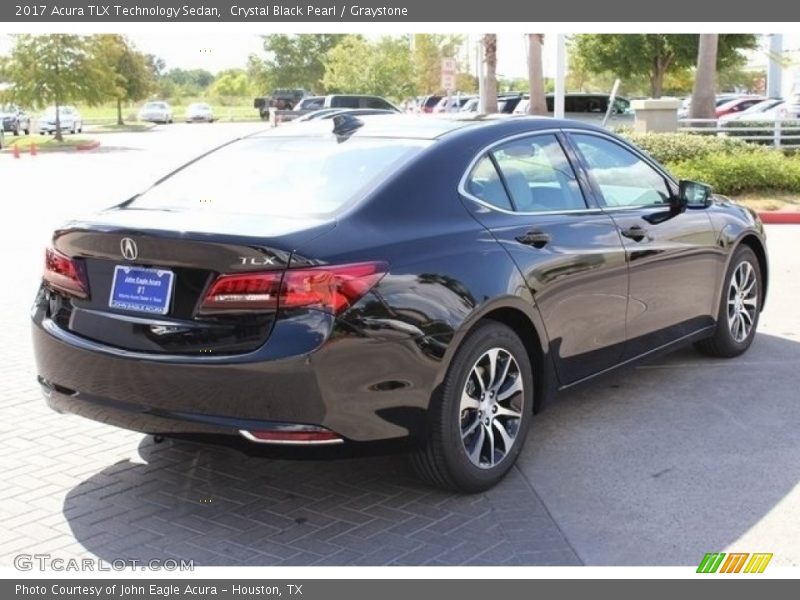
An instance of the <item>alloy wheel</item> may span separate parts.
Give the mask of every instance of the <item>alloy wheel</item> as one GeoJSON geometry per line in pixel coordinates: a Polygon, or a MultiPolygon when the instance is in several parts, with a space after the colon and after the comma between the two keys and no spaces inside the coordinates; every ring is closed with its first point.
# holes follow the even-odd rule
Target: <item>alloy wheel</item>
{"type": "Polygon", "coordinates": [[[754,268],[748,261],[742,261],[736,268],[730,281],[727,299],[728,326],[733,339],[738,343],[743,342],[750,334],[756,319],[756,314],[758,307],[758,291],[757,280],[754,268]]]}
{"type": "Polygon", "coordinates": [[[488,350],[475,362],[468,376],[462,392],[460,404],[460,420],[462,444],[471,462],[480,468],[493,468],[509,455],[518,435],[524,408],[524,389],[522,377],[517,361],[506,349],[496,347],[488,350]]]}

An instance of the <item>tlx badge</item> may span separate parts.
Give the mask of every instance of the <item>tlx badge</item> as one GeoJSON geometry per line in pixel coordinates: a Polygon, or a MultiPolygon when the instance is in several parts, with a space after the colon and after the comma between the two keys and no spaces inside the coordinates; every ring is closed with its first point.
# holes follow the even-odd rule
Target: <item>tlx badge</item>
{"type": "Polygon", "coordinates": [[[241,257],[240,255],[239,259],[241,265],[251,265],[255,266],[274,265],[274,258],[269,256],[247,257],[241,257]]]}

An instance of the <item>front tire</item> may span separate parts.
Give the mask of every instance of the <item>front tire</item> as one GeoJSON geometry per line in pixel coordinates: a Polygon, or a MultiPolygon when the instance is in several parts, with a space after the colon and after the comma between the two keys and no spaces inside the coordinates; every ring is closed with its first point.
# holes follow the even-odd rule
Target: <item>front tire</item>
{"type": "Polygon", "coordinates": [[[412,457],[413,466],[421,478],[439,487],[465,492],[479,492],[492,487],[502,479],[517,459],[525,440],[532,415],[534,379],[532,369],[525,346],[513,330],[499,322],[487,321],[468,334],[454,357],[441,388],[441,393],[432,399],[429,411],[429,430],[424,445],[412,457]]]}
{"type": "Polygon", "coordinates": [[[694,346],[701,352],[712,357],[732,358],[745,352],[752,343],[756,332],[762,304],[762,276],[759,262],[753,250],[746,246],[740,246],[733,255],[724,283],[717,319],[717,325],[713,337],[697,342],[694,346]]]}

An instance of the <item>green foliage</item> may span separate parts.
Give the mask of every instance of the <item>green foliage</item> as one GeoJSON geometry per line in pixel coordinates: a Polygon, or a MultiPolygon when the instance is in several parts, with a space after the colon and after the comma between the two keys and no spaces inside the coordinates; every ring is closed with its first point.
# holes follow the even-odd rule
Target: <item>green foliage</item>
{"type": "Polygon", "coordinates": [[[441,85],[441,62],[443,58],[456,58],[464,40],[463,36],[447,34],[414,34],[412,59],[413,63],[413,81],[416,94],[421,95],[443,92],[441,85]]]}
{"type": "Polygon", "coordinates": [[[385,36],[373,42],[365,40],[362,36],[352,35],[345,38],[329,51],[325,59],[325,72],[323,83],[326,90],[332,93],[354,93],[384,96],[395,99],[403,99],[414,93],[409,43],[408,39],[385,36]]]}
{"type": "Polygon", "coordinates": [[[110,86],[109,95],[117,101],[118,109],[118,124],[123,124],[122,113],[122,102],[135,102],[146,98],[154,86],[154,75],[152,66],[147,56],[139,52],[135,48],[124,36],[116,34],[103,34],[92,37],[93,52],[101,61],[105,62],[110,74],[110,86]]]}
{"type": "Polygon", "coordinates": [[[243,97],[248,95],[252,92],[249,78],[245,70],[239,69],[230,69],[219,73],[210,88],[210,93],[224,104],[226,99],[243,97]]]}
{"type": "Polygon", "coordinates": [[[63,104],[82,101],[91,104],[97,104],[108,98],[114,87],[114,75],[105,63],[94,54],[92,39],[88,36],[57,34],[36,36],[27,34],[17,36],[5,68],[5,75],[12,84],[8,94],[14,101],[25,106],[40,108],[50,104],[63,104]]]}
{"type": "Polygon", "coordinates": [[[703,157],[670,164],[667,166],[676,178],[707,182],[716,192],[724,194],[736,194],[744,192],[760,192],[770,190],[778,190],[788,192],[800,192],[800,156],[788,156],[779,151],[765,149],[761,152],[712,153],[703,157]]]}
{"type": "MultiPolygon", "coordinates": [[[[695,34],[584,34],[572,38],[570,62],[583,74],[598,74],[609,73],[624,80],[642,78],[649,82],[651,97],[660,97],[664,91],[665,75],[692,67],[697,58],[699,36],[695,34]]],[[[741,49],[753,49],[756,45],[756,36],[749,34],[720,34],[717,65],[721,69],[742,63],[741,49]]]]}
{"type": "Polygon", "coordinates": [[[264,36],[264,50],[268,53],[263,65],[271,74],[273,86],[277,88],[303,88],[315,93],[321,93],[325,91],[323,80],[325,73],[324,61],[327,53],[339,43],[345,36],[341,34],[306,34],[300,35],[273,34],[264,36]]]}
{"type": "Polygon", "coordinates": [[[723,194],[738,194],[744,192],[760,192],[774,190],[790,192],[800,192],[800,155],[788,156],[780,151],[749,143],[737,138],[683,133],[667,133],[645,134],[621,131],[621,134],[668,168],[676,178],[696,180],[711,185],[715,192],[723,194]]]}
{"type": "Polygon", "coordinates": [[[748,153],[758,151],[757,147],[752,146],[741,140],[728,137],[718,137],[714,135],[701,135],[689,133],[638,133],[627,131],[621,134],[660,163],[671,163],[694,159],[701,159],[713,153],[718,154],[748,153]]]}
{"type": "MultiPolygon", "coordinates": [[[[118,80],[112,67],[103,55],[98,52],[93,38],[86,36],[61,34],[41,35],[17,35],[4,69],[6,77],[12,85],[4,95],[21,105],[39,108],[52,104],[59,106],[74,102],[84,102],[91,105],[99,104],[117,93],[118,80]]],[[[59,122],[56,133],[56,139],[63,139],[59,122]]]]}

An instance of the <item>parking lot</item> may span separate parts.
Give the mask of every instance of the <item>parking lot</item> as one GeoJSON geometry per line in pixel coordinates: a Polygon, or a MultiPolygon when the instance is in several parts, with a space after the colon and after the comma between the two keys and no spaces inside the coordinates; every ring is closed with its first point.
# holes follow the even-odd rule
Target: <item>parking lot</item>
{"type": "Polygon", "coordinates": [[[98,150],[22,157],[0,154],[0,196],[6,212],[0,245],[4,289],[0,301],[5,327],[0,353],[1,459],[4,484],[0,491],[0,565],[11,565],[16,553],[49,553],[62,558],[97,556],[103,559],[193,558],[196,565],[420,564],[601,565],[697,565],[707,551],[772,552],[772,565],[800,565],[800,406],[798,390],[800,366],[800,225],[769,226],[771,289],[756,341],[749,352],[735,360],[712,360],[687,349],[561,394],[560,400],[537,417],[520,460],[503,483],[487,493],[470,496],[449,494],[423,486],[415,479],[402,455],[322,461],[249,458],[234,451],[172,441],[155,444],[151,438],[48,410],[38,392],[29,338],[29,309],[40,275],[44,247],[53,228],[65,219],[123,200],[180,163],[225,140],[262,127],[262,123],[159,126],[146,132],[102,134],[98,150]]]}

